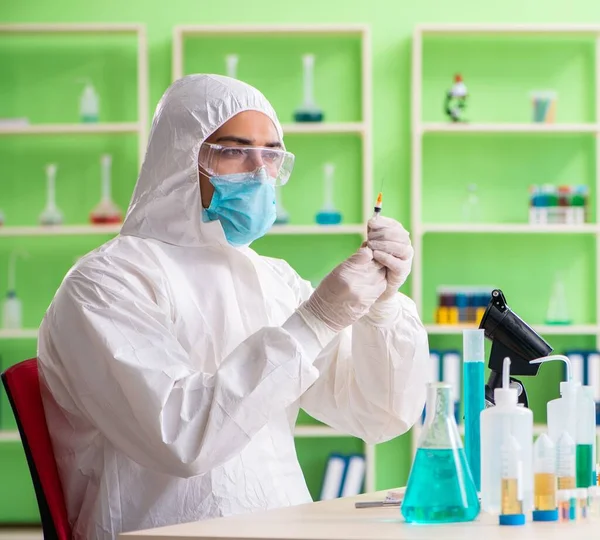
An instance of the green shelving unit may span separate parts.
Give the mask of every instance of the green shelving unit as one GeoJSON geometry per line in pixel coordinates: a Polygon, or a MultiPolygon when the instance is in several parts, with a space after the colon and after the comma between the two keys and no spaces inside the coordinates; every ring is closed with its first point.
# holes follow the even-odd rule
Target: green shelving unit
{"type": "MultiPolygon", "coordinates": [[[[597,218],[600,171],[600,25],[461,25],[427,24],[414,29],[412,57],[412,113],[411,230],[415,253],[412,276],[412,295],[426,325],[432,349],[462,349],[462,331],[466,326],[435,325],[436,287],[444,285],[491,285],[503,290],[512,309],[535,328],[559,352],[571,349],[597,349],[600,338],[600,289],[598,281],[600,254],[600,229],[597,218]],[[579,225],[532,225],[528,223],[528,189],[531,184],[586,184],[590,191],[590,223],[579,225]],[[552,283],[558,270],[565,276],[573,325],[549,326],[543,322],[552,283]],[[468,123],[451,123],[444,118],[443,100],[455,72],[462,74],[469,90],[468,123]],[[529,93],[541,87],[558,89],[557,123],[532,123],[529,93]],[[476,223],[461,223],[461,206],[470,183],[478,184],[482,219],[476,223]]],[[[560,365],[543,366],[535,379],[524,378],[538,433],[545,430],[547,401],[556,397],[563,370],[560,365]]],[[[420,432],[420,425],[413,427],[413,452],[420,432]]]]}

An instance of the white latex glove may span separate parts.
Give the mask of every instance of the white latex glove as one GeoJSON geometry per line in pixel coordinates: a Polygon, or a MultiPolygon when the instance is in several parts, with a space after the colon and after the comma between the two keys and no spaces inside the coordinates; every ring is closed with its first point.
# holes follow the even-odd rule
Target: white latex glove
{"type": "Polygon", "coordinates": [[[337,332],[354,323],[368,312],[373,303],[383,294],[387,287],[386,276],[386,269],[380,264],[374,260],[372,250],[366,247],[361,247],[357,252],[335,268],[326,276],[306,302],[301,305],[297,311],[307,319],[313,317],[325,324],[330,330],[337,332]]]}
{"type": "Polygon", "coordinates": [[[367,245],[373,252],[374,259],[386,268],[387,287],[379,300],[383,301],[393,297],[398,292],[398,288],[404,283],[410,274],[414,252],[411,243],[409,234],[400,223],[393,219],[379,215],[377,218],[371,219],[368,223],[367,245]]]}

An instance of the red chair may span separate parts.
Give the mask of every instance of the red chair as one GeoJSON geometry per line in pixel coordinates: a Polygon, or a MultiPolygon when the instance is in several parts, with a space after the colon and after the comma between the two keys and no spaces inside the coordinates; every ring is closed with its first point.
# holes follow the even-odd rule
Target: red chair
{"type": "Polygon", "coordinates": [[[10,367],[0,375],[13,411],[24,448],[38,503],[45,540],[71,540],[71,530],[68,520],[66,508],[53,450],[45,418],[41,395],[37,359],[30,359],[10,367]]]}

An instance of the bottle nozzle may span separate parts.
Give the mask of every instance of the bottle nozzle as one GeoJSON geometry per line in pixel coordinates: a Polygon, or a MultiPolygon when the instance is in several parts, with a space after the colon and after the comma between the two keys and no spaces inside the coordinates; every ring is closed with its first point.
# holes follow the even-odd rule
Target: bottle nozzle
{"type": "Polygon", "coordinates": [[[530,364],[540,364],[545,363],[549,361],[554,361],[556,360],[563,361],[566,365],[567,382],[571,382],[572,380],[571,367],[571,363],[570,359],[566,356],[562,355],[552,355],[543,357],[529,361],[530,364]]]}
{"type": "Polygon", "coordinates": [[[509,357],[505,357],[503,363],[502,384],[502,388],[506,390],[510,389],[510,369],[511,361],[509,357]]]}

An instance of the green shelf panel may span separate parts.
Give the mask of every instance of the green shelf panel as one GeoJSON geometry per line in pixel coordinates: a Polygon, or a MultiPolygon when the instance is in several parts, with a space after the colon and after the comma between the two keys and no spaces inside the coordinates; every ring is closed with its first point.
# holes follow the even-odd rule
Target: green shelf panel
{"type": "Polygon", "coordinates": [[[328,162],[335,164],[334,187],[334,205],[342,214],[342,224],[356,224],[362,222],[362,140],[353,134],[335,135],[305,135],[293,134],[285,138],[287,149],[296,155],[296,159],[293,172],[287,184],[279,188],[283,205],[290,215],[290,224],[299,225],[315,225],[315,214],[324,206],[324,164],[328,162]]]}
{"type": "Polygon", "coordinates": [[[361,87],[360,38],[351,36],[322,36],[314,35],[304,36],[274,35],[268,36],[198,36],[187,36],[184,41],[184,74],[205,73],[226,74],[225,56],[229,54],[239,54],[237,77],[261,90],[271,102],[282,123],[292,122],[294,110],[301,105],[303,98],[303,74],[302,55],[309,53],[315,55],[314,83],[314,97],[317,104],[323,111],[327,122],[353,122],[361,120],[361,87]]]}
{"type": "MultiPolygon", "coordinates": [[[[56,205],[64,213],[65,225],[89,224],[89,214],[101,199],[101,155],[107,153],[112,154],[112,198],[124,213],[127,209],[137,178],[138,169],[137,154],[137,134],[97,135],[84,135],[51,135],[3,137],[0,149],[0,175],[2,182],[0,189],[0,207],[5,213],[5,226],[38,226],[38,219],[46,204],[46,177],[45,168],[48,163],[57,163],[56,188],[56,205]]],[[[69,243],[71,239],[59,238],[61,244],[69,243]]],[[[96,246],[102,242],[101,238],[96,237],[96,246]]]]}
{"type": "Polygon", "coordinates": [[[450,37],[425,37],[423,44],[423,72],[422,115],[423,121],[445,121],[444,104],[446,92],[452,85],[454,73],[461,73],[469,91],[466,119],[472,122],[530,122],[532,117],[530,92],[536,90],[555,90],[558,94],[556,122],[594,122],[594,60],[595,42],[593,38],[551,36],[547,38],[520,36],[457,36],[450,37]]]}
{"type": "Polygon", "coordinates": [[[535,184],[574,185],[580,184],[587,185],[589,190],[589,221],[596,221],[595,196],[595,139],[593,135],[483,134],[431,134],[424,137],[423,154],[423,187],[422,218],[425,223],[461,223],[463,219],[463,205],[467,197],[467,185],[476,184],[482,223],[527,223],[529,218],[529,187],[535,184]]]}
{"type": "Polygon", "coordinates": [[[496,287],[502,289],[511,308],[530,324],[543,324],[553,283],[557,272],[562,272],[568,297],[568,304],[574,324],[587,324],[595,322],[595,238],[585,235],[496,235],[466,234],[454,235],[425,235],[424,244],[424,297],[423,320],[432,323],[437,302],[436,287],[440,285],[480,285],[496,287]]]}
{"type": "Polygon", "coordinates": [[[31,123],[73,123],[79,121],[79,102],[84,86],[82,79],[91,80],[100,98],[100,122],[131,122],[137,120],[137,36],[112,35],[56,34],[37,35],[25,34],[1,34],[0,39],[0,63],[3,67],[3,80],[11,82],[0,87],[0,117],[28,117],[31,123]]]}

